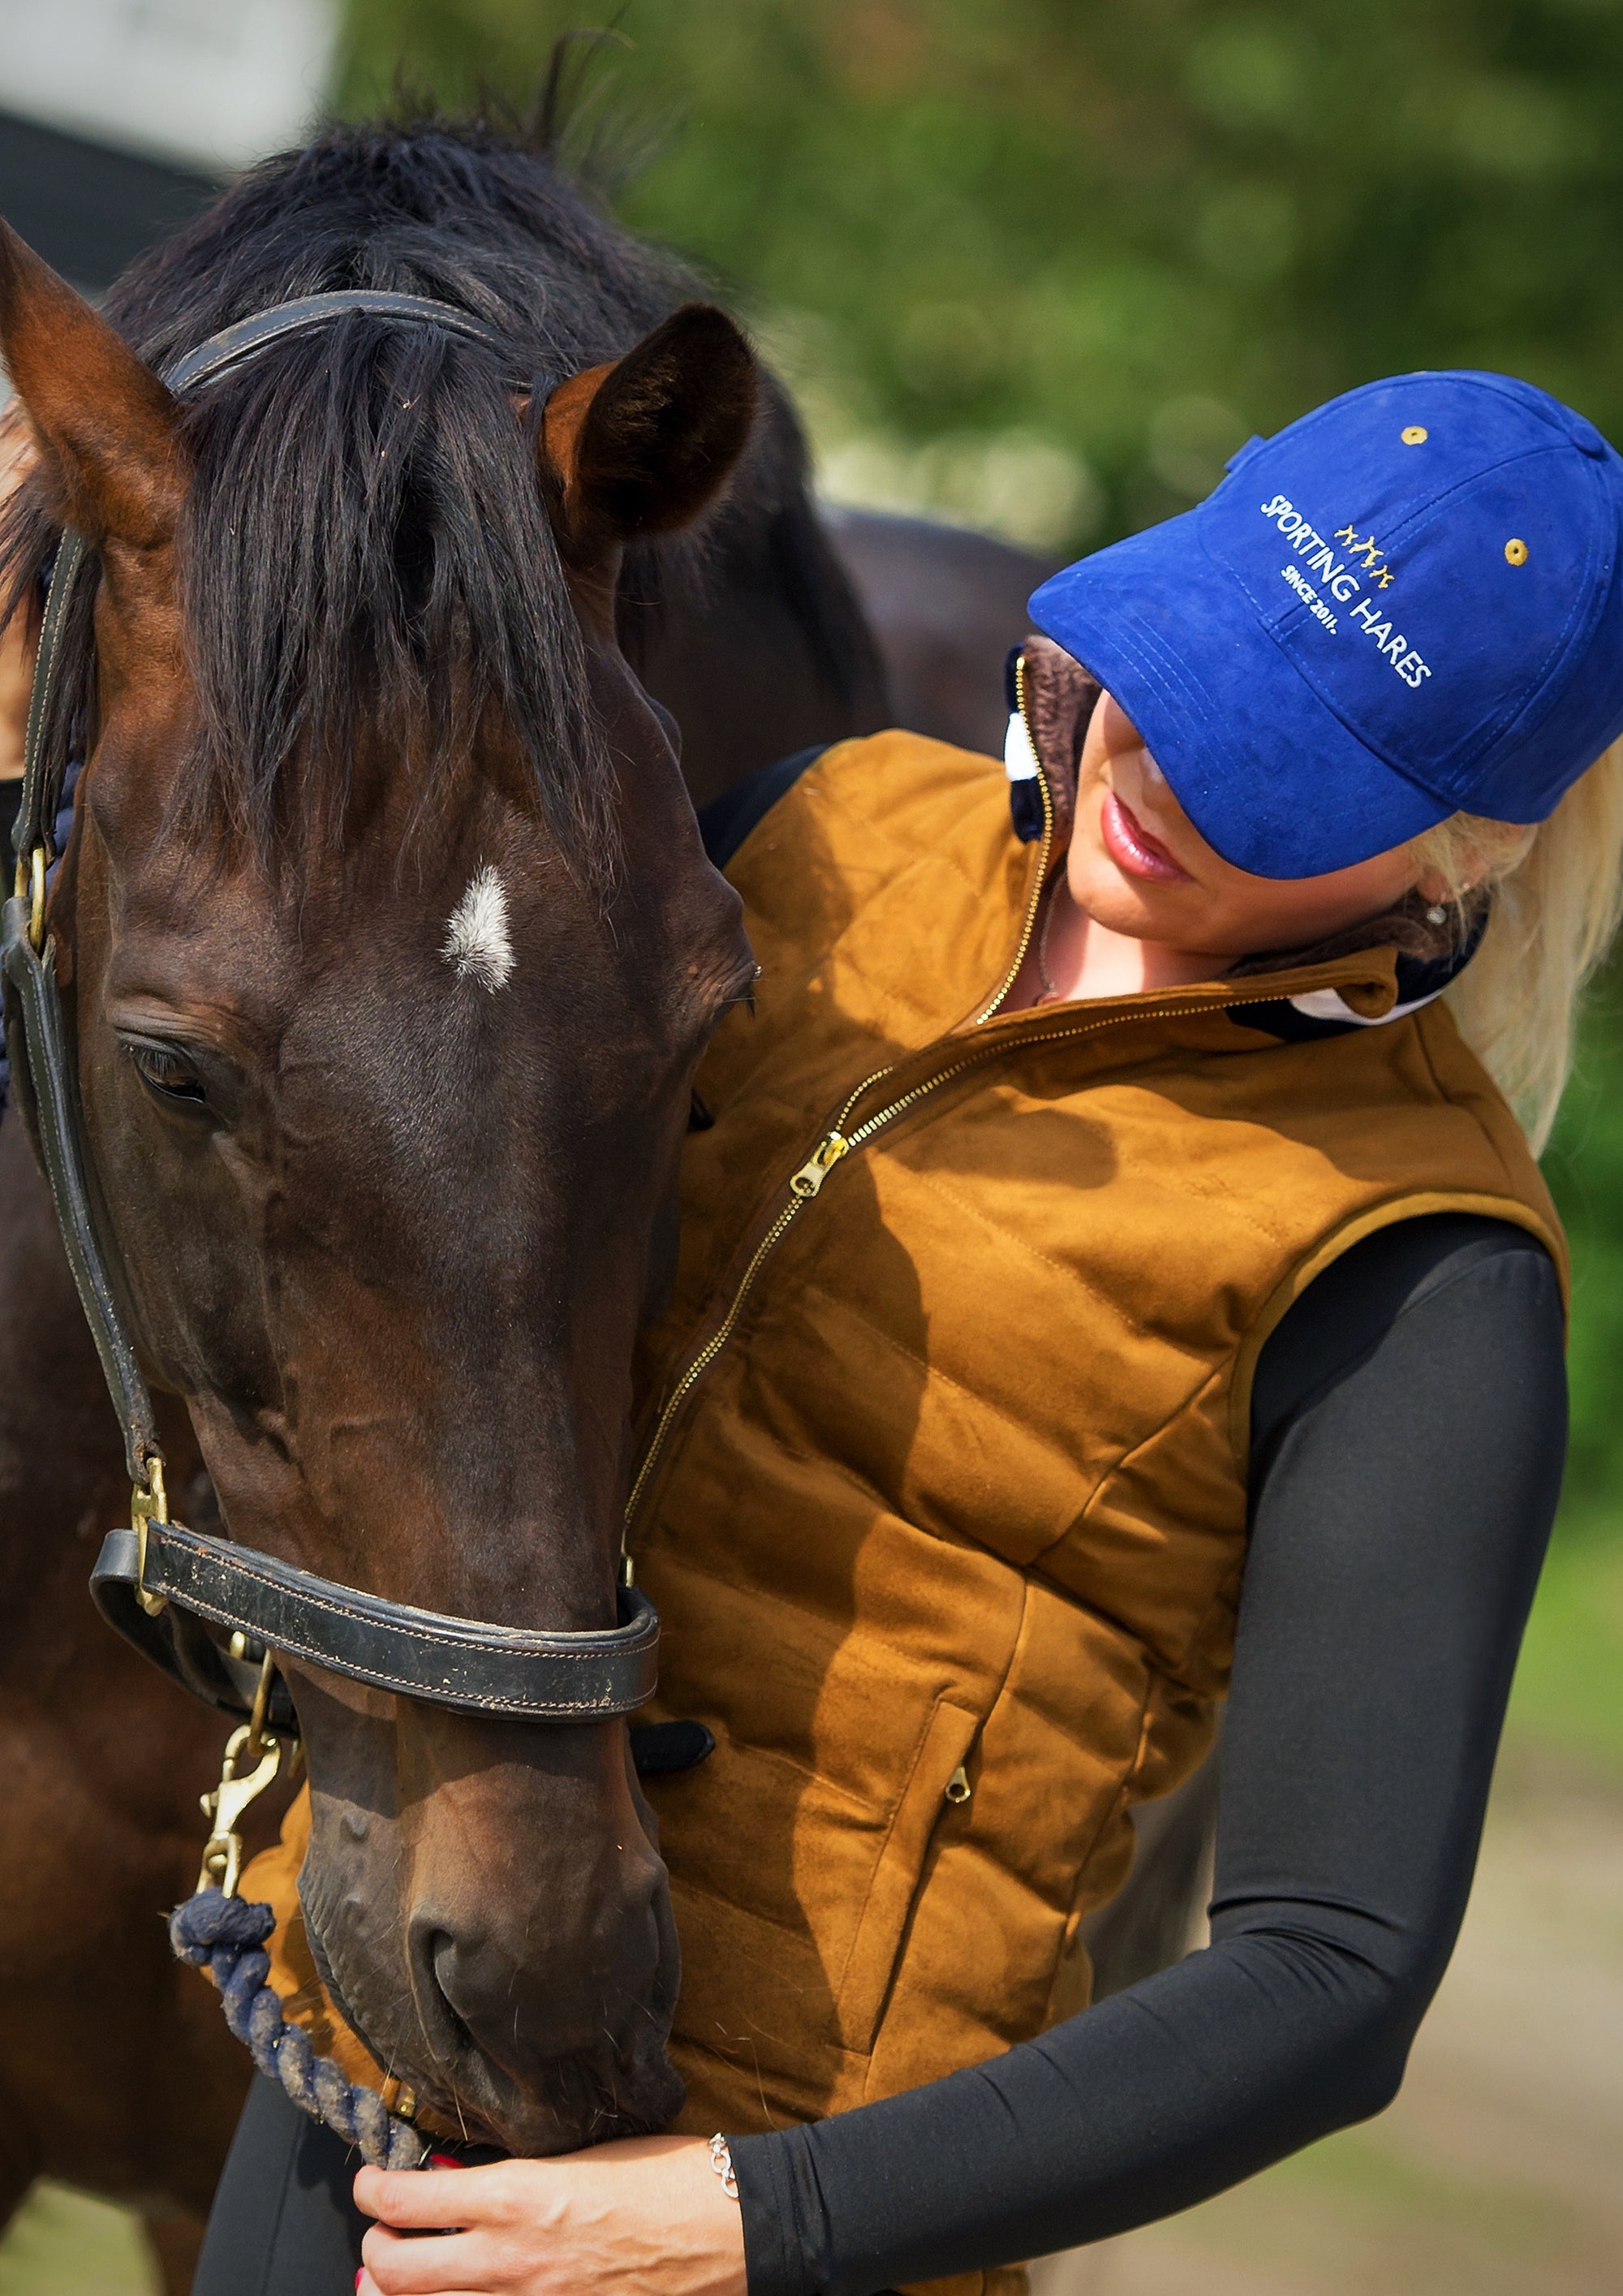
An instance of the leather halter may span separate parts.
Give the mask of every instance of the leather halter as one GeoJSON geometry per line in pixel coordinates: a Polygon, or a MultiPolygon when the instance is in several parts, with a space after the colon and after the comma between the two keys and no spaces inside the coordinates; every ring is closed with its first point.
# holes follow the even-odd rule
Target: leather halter
{"type": "MultiPolygon", "coordinates": [[[[44,909],[52,830],[68,759],[56,703],[64,632],[87,548],[81,536],[65,530],[55,558],[43,619],[28,721],[22,792],[12,840],[18,860],[15,896],[4,905],[3,955],[14,1076],[30,1098],[61,1238],[123,1432],[135,1528],[109,1532],[91,1578],[92,1592],[105,1619],[184,1687],[229,1713],[250,1714],[266,1658],[283,1652],[384,1691],[462,1711],[578,1725],[630,1713],[655,1689],[659,1620],[651,1602],[627,1581],[619,1588],[619,1625],[582,1631],[520,1629],[440,1614],[370,1595],[170,1521],[154,1413],[93,1212],[74,1078],[44,909]],[[228,1649],[209,1634],[207,1624],[230,1631],[228,1649]]],[[[171,364],[162,378],[174,393],[197,388],[285,336],[354,313],[430,325],[497,350],[497,338],[465,311],[418,296],[359,290],[307,296],[242,320],[171,364]]],[[[298,1727],[284,1686],[278,1684],[269,1719],[285,1735],[298,1727]]],[[[650,1739],[699,1726],[680,1724],[646,1732],[650,1739]]],[[[653,1751],[644,1767],[671,1767],[653,1751]]]]}

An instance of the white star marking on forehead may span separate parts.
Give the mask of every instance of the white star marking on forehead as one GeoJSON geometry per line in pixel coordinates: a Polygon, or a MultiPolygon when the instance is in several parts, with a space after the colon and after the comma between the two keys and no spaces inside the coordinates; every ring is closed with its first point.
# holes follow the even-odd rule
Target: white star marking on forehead
{"type": "Polygon", "coordinates": [[[499,873],[494,866],[486,864],[478,870],[447,922],[441,953],[462,980],[473,980],[493,994],[505,985],[516,962],[509,932],[507,899],[499,873]]]}

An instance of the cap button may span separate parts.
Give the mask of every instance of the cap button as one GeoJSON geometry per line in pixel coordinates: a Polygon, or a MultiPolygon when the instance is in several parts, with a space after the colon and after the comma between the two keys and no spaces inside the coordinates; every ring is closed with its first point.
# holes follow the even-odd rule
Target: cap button
{"type": "Polygon", "coordinates": [[[1568,410],[1565,429],[1573,444],[1585,455],[1594,459],[1604,459],[1608,452],[1607,443],[1597,429],[1584,417],[1568,410]]]}

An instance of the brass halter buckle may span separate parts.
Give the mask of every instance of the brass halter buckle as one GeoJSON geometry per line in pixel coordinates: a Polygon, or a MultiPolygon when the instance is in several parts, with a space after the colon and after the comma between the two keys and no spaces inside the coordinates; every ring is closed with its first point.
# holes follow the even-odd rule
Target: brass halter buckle
{"type": "Polygon", "coordinates": [[[239,1823],[250,1805],[274,1783],[281,1765],[282,1743],[264,1727],[275,1672],[275,1660],[268,1652],[262,1665],[250,1721],[233,1733],[226,1744],[219,1786],[200,1798],[203,1814],[210,1818],[212,1829],[204,1848],[197,1886],[199,1892],[217,1886],[225,1897],[236,1895],[243,1857],[239,1823]]]}
{"type": "Polygon", "coordinates": [[[41,955],[44,949],[47,857],[45,846],[37,845],[16,863],[14,890],[18,898],[29,897],[30,904],[29,939],[35,954],[41,955]]]}
{"type": "Polygon", "coordinates": [[[157,1617],[166,1609],[166,1597],[147,1592],[145,1582],[149,1521],[167,1525],[169,1520],[162,1459],[153,1453],[144,1461],[148,1480],[146,1489],[136,1484],[132,1490],[132,1521],[138,1539],[138,1565],[135,1593],[142,1608],[149,1616],[157,1617]]]}

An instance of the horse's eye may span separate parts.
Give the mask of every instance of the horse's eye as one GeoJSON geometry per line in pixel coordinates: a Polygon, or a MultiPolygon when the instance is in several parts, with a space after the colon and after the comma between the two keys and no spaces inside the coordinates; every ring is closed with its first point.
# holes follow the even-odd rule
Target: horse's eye
{"type": "Polygon", "coordinates": [[[144,1084],[156,1094],[172,1101],[200,1104],[207,1099],[206,1088],[193,1064],[177,1050],[136,1042],[127,1046],[128,1055],[144,1084]]]}

